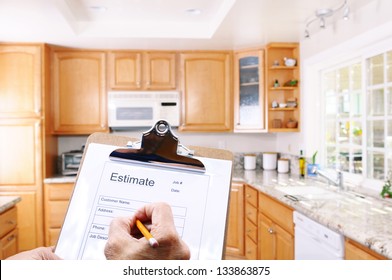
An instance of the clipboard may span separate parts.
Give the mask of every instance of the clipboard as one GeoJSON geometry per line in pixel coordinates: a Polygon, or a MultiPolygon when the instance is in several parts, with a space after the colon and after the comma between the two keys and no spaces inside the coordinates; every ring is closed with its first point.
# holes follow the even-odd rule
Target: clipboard
{"type": "Polygon", "coordinates": [[[233,155],[230,151],[194,146],[186,148],[181,145],[166,121],[160,120],[148,131],[142,134],[142,140],[104,133],[94,133],[88,138],[73,192],[55,251],[63,259],[105,259],[104,250],[111,220],[117,216],[130,216],[144,204],[162,200],[171,206],[177,232],[190,248],[191,259],[210,260],[222,259],[224,255],[231,181],[233,155]]]}

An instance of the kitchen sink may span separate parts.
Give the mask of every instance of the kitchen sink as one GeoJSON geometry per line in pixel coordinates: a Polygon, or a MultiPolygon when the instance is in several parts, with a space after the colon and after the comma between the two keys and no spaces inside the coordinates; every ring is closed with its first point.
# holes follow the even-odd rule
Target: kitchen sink
{"type": "Polygon", "coordinates": [[[313,186],[287,186],[283,187],[276,187],[275,189],[286,194],[286,197],[290,198],[290,199],[299,201],[300,200],[309,200],[332,199],[338,197],[339,195],[338,193],[331,190],[329,190],[325,188],[313,186]]]}

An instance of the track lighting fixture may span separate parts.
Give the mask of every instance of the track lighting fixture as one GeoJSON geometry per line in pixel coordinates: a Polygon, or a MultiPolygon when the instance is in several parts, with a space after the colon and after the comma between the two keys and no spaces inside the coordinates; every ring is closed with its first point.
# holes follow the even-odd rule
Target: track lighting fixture
{"type": "Polygon", "coordinates": [[[305,32],[304,37],[306,38],[310,38],[310,27],[313,23],[317,21],[319,22],[319,26],[322,30],[326,28],[326,18],[328,18],[332,16],[340,11],[342,11],[342,17],[345,21],[349,19],[350,10],[348,2],[348,0],[344,0],[342,4],[338,7],[334,9],[332,8],[324,8],[318,9],[315,11],[315,15],[307,21],[305,28],[305,32]]]}

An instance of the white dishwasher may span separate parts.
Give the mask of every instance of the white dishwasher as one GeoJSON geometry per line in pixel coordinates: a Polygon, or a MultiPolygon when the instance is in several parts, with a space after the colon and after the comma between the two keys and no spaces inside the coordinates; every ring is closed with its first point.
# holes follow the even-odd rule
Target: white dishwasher
{"type": "Polygon", "coordinates": [[[302,260],[340,260],[344,258],[344,236],[333,231],[298,212],[294,210],[293,217],[295,228],[295,259],[302,260]]]}

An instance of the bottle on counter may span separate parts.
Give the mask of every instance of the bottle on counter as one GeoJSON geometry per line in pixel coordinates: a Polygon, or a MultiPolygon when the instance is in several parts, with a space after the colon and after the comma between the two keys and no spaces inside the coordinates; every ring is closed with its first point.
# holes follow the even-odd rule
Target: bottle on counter
{"type": "Polygon", "coordinates": [[[299,165],[299,173],[301,178],[304,178],[305,176],[305,159],[303,155],[303,150],[300,150],[299,165]]]}

